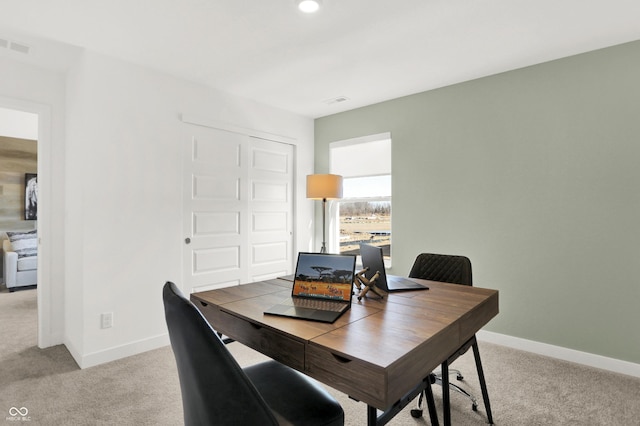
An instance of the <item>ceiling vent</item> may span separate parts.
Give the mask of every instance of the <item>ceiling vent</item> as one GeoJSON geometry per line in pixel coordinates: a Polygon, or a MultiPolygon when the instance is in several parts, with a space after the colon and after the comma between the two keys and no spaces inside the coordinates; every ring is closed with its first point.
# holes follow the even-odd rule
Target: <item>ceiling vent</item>
{"type": "Polygon", "coordinates": [[[341,96],[334,98],[324,101],[327,105],[333,105],[331,104],[341,103],[349,100],[349,98],[345,96],[341,96]]]}
{"type": "Polygon", "coordinates": [[[23,43],[18,42],[2,38],[0,38],[0,48],[4,48],[16,52],[23,54],[30,54],[31,50],[30,46],[23,43]]]}

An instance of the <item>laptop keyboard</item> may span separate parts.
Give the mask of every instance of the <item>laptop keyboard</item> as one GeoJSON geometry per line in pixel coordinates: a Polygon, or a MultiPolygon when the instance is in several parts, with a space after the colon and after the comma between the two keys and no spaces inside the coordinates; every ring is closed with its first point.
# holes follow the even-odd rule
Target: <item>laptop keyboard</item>
{"type": "Polygon", "coordinates": [[[338,303],[333,301],[306,299],[300,298],[298,299],[292,299],[293,306],[297,307],[314,309],[326,311],[340,312],[347,308],[347,304],[343,303],[338,303]]]}

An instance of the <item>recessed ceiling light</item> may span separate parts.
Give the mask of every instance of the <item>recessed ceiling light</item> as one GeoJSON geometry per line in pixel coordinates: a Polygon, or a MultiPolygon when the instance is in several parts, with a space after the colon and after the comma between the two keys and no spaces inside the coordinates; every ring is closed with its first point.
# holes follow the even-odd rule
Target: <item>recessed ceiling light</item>
{"type": "Polygon", "coordinates": [[[317,11],[320,7],[322,3],[322,0],[296,0],[298,7],[302,12],[307,13],[313,13],[317,11]]]}

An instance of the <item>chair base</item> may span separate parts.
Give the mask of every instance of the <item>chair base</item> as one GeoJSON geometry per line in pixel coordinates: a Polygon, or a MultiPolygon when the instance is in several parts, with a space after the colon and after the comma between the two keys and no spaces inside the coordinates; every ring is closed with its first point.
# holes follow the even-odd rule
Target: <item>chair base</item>
{"type": "MultiPolygon", "coordinates": [[[[449,388],[467,397],[472,403],[472,410],[477,412],[478,408],[478,403],[476,398],[471,394],[463,388],[453,383],[449,383],[449,388]]],[[[442,386],[442,379],[440,376],[436,375],[436,379],[435,383],[441,386],[442,386]]]]}
{"type": "MultiPolygon", "coordinates": [[[[442,373],[433,374],[434,382],[442,386],[446,385],[447,390],[443,389],[443,400],[445,419],[445,426],[451,423],[449,408],[449,390],[452,389],[457,392],[468,397],[472,403],[472,410],[477,412],[478,408],[478,403],[476,398],[458,385],[449,382],[448,378],[450,374],[455,374],[458,380],[464,379],[458,370],[448,370],[449,363],[456,359],[460,354],[465,352],[467,347],[472,347],[485,407],[488,424],[493,424],[493,422],[488,393],[476,338],[474,337],[463,346],[463,350],[455,354],[442,364],[442,373]],[[446,379],[443,377],[446,373],[446,379]]],[[[418,399],[416,408],[411,410],[412,417],[417,418],[421,417],[423,413],[422,404],[424,395],[423,391],[418,399]]]]}
{"type": "Polygon", "coordinates": [[[431,384],[436,383],[436,377],[433,373],[428,376],[429,383],[425,388],[420,394],[418,400],[418,408],[414,409],[410,411],[411,416],[415,418],[421,418],[423,413],[422,406],[423,397],[427,402],[431,423],[432,426],[439,426],[439,423],[435,405],[435,402],[432,391],[431,384]]]}

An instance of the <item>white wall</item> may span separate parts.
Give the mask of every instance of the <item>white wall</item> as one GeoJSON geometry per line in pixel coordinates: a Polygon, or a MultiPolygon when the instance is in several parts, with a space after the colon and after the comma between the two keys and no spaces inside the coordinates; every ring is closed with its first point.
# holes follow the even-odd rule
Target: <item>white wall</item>
{"type": "MultiPolygon", "coordinates": [[[[311,220],[311,203],[303,197],[304,176],[312,171],[313,120],[218,92],[87,51],[70,72],[67,81],[67,120],[66,171],[68,216],[66,257],[68,346],[81,367],[85,367],[163,345],[168,343],[160,289],[166,280],[182,282],[182,150],[183,137],[180,114],[189,114],[242,127],[291,137],[296,140],[298,159],[297,171],[299,224],[308,225],[311,220]],[[100,314],[104,312],[114,312],[114,327],[106,330],[100,329],[100,314]]],[[[310,242],[310,227],[298,226],[296,249],[308,249],[310,242]]]]}
{"type": "Polygon", "coordinates": [[[62,343],[64,332],[64,269],[63,264],[64,240],[63,236],[64,210],[64,116],[65,112],[64,77],[62,73],[26,64],[0,56],[0,107],[41,114],[39,122],[39,204],[39,219],[38,224],[40,241],[39,272],[39,282],[44,283],[38,287],[39,309],[39,322],[38,337],[40,346],[44,347],[62,343]]]}
{"type": "Polygon", "coordinates": [[[161,297],[161,287],[166,280],[182,281],[182,150],[183,136],[180,116],[184,114],[212,121],[292,138],[296,147],[296,230],[294,250],[310,250],[313,203],[304,197],[304,177],[313,171],[313,124],[312,120],[90,52],[77,51],[77,59],[72,59],[66,71],[55,71],[0,56],[0,102],[0,106],[13,108],[13,104],[35,103],[49,112],[50,142],[45,151],[49,157],[39,176],[50,188],[46,208],[50,212],[42,247],[48,254],[46,265],[51,282],[46,288],[51,295],[41,322],[48,338],[45,346],[64,343],[80,366],[86,367],[168,344],[161,297]],[[100,314],[104,312],[114,312],[114,327],[100,330],[100,314]]]}

